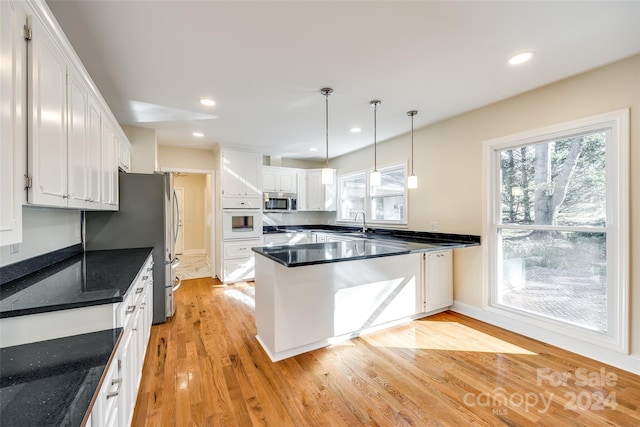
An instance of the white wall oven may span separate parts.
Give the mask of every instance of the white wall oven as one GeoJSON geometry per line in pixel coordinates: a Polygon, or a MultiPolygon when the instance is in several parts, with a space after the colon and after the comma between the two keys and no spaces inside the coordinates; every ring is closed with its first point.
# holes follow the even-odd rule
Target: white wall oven
{"type": "Polygon", "coordinates": [[[262,212],[258,210],[225,210],[223,213],[223,240],[248,239],[252,239],[261,238],[263,233],[262,212]]]}

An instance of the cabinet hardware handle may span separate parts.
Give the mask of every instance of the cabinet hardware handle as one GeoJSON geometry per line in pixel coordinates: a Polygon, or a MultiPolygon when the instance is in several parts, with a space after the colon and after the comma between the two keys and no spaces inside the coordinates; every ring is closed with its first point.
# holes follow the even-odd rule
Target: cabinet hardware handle
{"type": "Polygon", "coordinates": [[[149,276],[143,276],[142,280],[144,281],[148,280],[149,276]]]}
{"type": "Polygon", "coordinates": [[[122,379],[115,379],[113,380],[112,381],[112,385],[118,385],[117,389],[115,391],[109,392],[107,393],[106,398],[109,399],[115,397],[119,395],[120,389],[122,383],[122,379]]]}
{"type": "Polygon", "coordinates": [[[134,306],[128,306],[127,311],[126,309],[126,314],[129,314],[134,312],[136,308],[136,305],[132,305],[134,306]]]}
{"type": "Polygon", "coordinates": [[[137,288],[135,293],[138,294],[142,293],[144,289],[142,286],[141,288],[137,288]]]}

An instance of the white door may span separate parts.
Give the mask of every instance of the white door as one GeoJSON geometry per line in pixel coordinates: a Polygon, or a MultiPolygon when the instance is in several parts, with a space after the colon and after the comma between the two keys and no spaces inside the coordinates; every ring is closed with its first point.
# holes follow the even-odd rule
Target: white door
{"type": "Polygon", "coordinates": [[[183,226],[184,222],[184,188],[175,187],[174,189],[176,194],[177,208],[175,205],[173,209],[177,209],[177,212],[174,212],[174,217],[178,223],[178,236],[175,243],[175,255],[183,254],[184,248],[184,230],[183,226]]]}

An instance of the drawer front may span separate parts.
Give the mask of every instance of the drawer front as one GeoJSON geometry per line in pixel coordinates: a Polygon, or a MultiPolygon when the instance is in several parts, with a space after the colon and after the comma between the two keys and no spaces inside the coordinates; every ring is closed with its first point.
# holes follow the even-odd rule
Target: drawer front
{"type": "Polygon", "coordinates": [[[228,260],[224,260],[223,265],[223,274],[224,278],[223,282],[230,283],[241,281],[252,280],[255,278],[255,257],[248,257],[247,258],[243,258],[228,260]]]}
{"type": "Polygon", "coordinates": [[[224,242],[224,259],[253,257],[252,247],[260,246],[260,240],[254,240],[250,241],[224,242]]]}

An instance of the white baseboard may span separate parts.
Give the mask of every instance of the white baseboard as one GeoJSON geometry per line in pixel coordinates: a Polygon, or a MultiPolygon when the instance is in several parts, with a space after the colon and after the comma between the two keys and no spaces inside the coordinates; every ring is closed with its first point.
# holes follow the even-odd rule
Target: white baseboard
{"type": "Polygon", "coordinates": [[[467,316],[540,341],[581,355],[618,368],[635,374],[640,375],[640,355],[629,355],[621,353],[585,342],[568,336],[550,331],[538,329],[526,324],[517,323],[512,320],[499,315],[499,314],[461,303],[455,302],[450,310],[467,316]]]}

